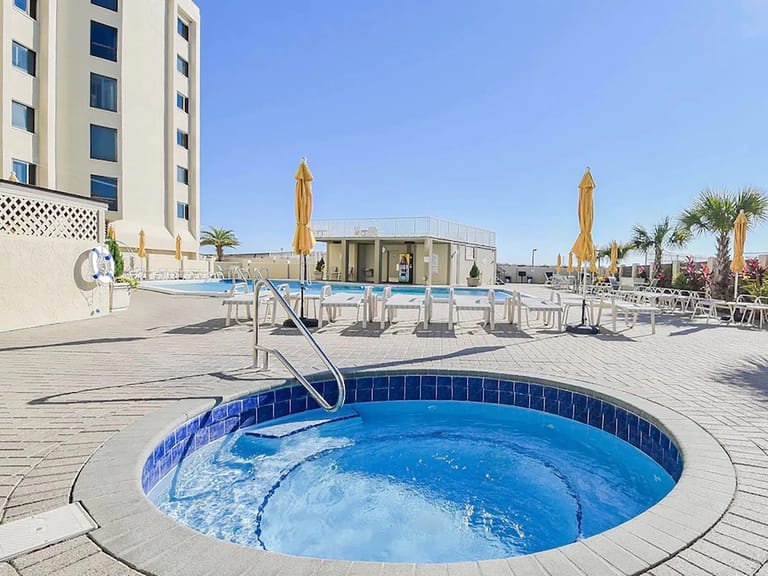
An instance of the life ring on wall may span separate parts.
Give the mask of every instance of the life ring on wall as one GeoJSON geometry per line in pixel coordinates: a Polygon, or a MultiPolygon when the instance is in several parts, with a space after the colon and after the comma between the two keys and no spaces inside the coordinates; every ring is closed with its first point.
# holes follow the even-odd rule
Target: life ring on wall
{"type": "Polygon", "coordinates": [[[113,282],[115,269],[114,260],[106,246],[96,246],[90,252],[90,262],[92,277],[94,280],[103,284],[109,284],[113,282]]]}

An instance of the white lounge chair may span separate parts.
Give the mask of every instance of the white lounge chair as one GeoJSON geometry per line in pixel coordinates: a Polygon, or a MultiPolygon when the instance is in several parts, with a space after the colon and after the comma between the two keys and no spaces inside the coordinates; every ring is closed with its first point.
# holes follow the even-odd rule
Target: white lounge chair
{"type": "Polygon", "coordinates": [[[650,304],[638,302],[633,302],[621,299],[621,293],[619,292],[611,295],[612,319],[612,328],[615,333],[617,329],[616,324],[618,315],[623,312],[625,323],[631,327],[635,325],[638,315],[642,313],[646,313],[650,315],[650,319],[652,330],[652,334],[655,334],[656,327],[655,318],[656,314],[662,310],[656,306],[650,304]],[[631,313],[632,318],[631,323],[629,319],[631,313]]]}
{"type": "Polygon", "coordinates": [[[383,331],[387,322],[392,323],[396,316],[397,310],[418,310],[418,316],[417,325],[421,320],[422,310],[424,314],[424,329],[428,327],[431,294],[430,287],[425,287],[425,295],[409,294],[392,294],[391,287],[386,286],[382,300],[380,327],[383,331]]]}
{"type": "Polygon", "coordinates": [[[333,294],[330,284],[322,287],[319,303],[319,327],[322,328],[323,322],[324,310],[328,315],[328,322],[334,321],[341,308],[355,308],[357,313],[355,322],[359,321],[361,309],[363,313],[362,324],[363,328],[367,328],[367,322],[372,319],[372,288],[368,285],[362,294],[350,293],[339,293],[333,294]]]}
{"type": "MultiPolygon", "coordinates": [[[[239,318],[240,306],[245,307],[247,320],[251,320],[254,298],[254,293],[236,293],[227,297],[222,300],[222,304],[227,306],[225,326],[230,326],[232,317],[232,308],[235,307],[235,321],[240,324],[240,316],[239,318]]],[[[259,294],[259,305],[264,304],[266,311],[264,320],[268,319],[271,310],[271,324],[274,325],[276,321],[276,314],[277,302],[271,291],[267,290],[259,294]]],[[[291,299],[290,289],[286,283],[277,287],[287,301],[290,303],[291,299]]]]}
{"type": "Polygon", "coordinates": [[[459,311],[479,311],[483,312],[484,325],[489,324],[492,331],[495,327],[495,295],[493,289],[489,289],[487,296],[475,296],[459,294],[455,293],[454,288],[449,288],[449,312],[448,321],[449,329],[453,329],[454,319],[454,310],[456,314],[456,322],[458,325],[459,319],[459,311]]]}
{"type": "Polygon", "coordinates": [[[529,296],[516,291],[510,302],[508,302],[507,316],[511,323],[514,323],[515,308],[517,308],[518,327],[522,328],[522,312],[524,308],[526,312],[526,324],[530,327],[529,318],[529,312],[543,313],[545,326],[550,323],[549,319],[551,314],[557,315],[558,330],[562,331],[562,322],[564,309],[561,303],[559,293],[552,292],[555,298],[555,301],[529,296]]]}

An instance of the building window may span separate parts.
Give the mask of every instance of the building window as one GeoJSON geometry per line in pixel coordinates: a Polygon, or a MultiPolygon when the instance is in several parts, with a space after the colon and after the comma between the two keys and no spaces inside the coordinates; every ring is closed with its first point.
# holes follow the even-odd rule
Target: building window
{"type": "Polygon", "coordinates": [[[108,210],[113,211],[117,211],[118,207],[117,196],[117,178],[104,176],[91,175],[91,198],[108,202],[108,210]]]}
{"type": "Polygon", "coordinates": [[[97,22],[91,20],[91,42],[90,55],[113,61],[117,61],[117,29],[113,27],[97,22]]]}
{"type": "Polygon", "coordinates": [[[25,105],[16,101],[12,101],[12,126],[34,133],[34,108],[25,105]]]}
{"type": "Polygon", "coordinates": [[[37,16],[37,0],[14,0],[14,5],[19,9],[24,12],[29,16],[35,20],[37,16]]]}
{"type": "Polygon", "coordinates": [[[12,169],[16,177],[20,183],[32,185],[36,185],[36,165],[28,162],[12,159],[12,169]]]}
{"type": "Polygon", "coordinates": [[[186,149],[188,149],[188,134],[185,132],[179,129],[177,129],[177,144],[182,147],[186,149]]]}
{"type": "Polygon", "coordinates": [[[179,92],[177,92],[177,107],[183,111],[188,113],[188,102],[189,104],[188,98],[179,92]]]}
{"type": "Polygon", "coordinates": [[[177,18],[177,30],[178,34],[186,40],[189,40],[189,25],[182,20],[181,18],[177,18]]]}
{"type": "Polygon", "coordinates": [[[188,169],[177,165],[177,181],[184,184],[188,185],[189,181],[188,173],[188,169]]]}
{"type": "Polygon", "coordinates": [[[90,157],[96,159],[117,162],[117,129],[91,124],[90,127],[91,136],[90,157]]]}
{"type": "Polygon", "coordinates": [[[186,203],[177,201],[177,219],[189,220],[189,205],[186,203]]]}
{"type": "Polygon", "coordinates": [[[177,69],[180,73],[186,77],[188,77],[189,73],[189,65],[187,61],[183,58],[177,54],[177,69]]]}
{"type": "Polygon", "coordinates": [[[90,100],[90,106],[96,108],[112,111],[117,111],[117,80],[112,78],[93,73],[91,73],[90,100]]]}
{"type": "Polygon", "coordinates": [[[36,53],[32,50],[12,40],[12,65],[33,76],[36,76],[36,53]]]}
{"type": "Polygon", "coordinates": [[[118,0],[91,0],[91,4],[99,6],[110,10],[117,11],[118,9],[118,0]]]}

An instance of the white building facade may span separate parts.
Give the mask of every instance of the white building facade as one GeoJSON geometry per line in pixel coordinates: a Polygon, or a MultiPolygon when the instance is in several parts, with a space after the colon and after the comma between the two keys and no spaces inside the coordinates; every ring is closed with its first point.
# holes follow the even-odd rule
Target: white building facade
{"type": "Polygon", "coordinates": [[[199,117],[200,19],[198,7],[189,0],[0,0],[0,56],[0,177],[9,178],[11,174],[22,183],[89,197],[108,203],[107,221],[111,223],[122,245],[136,249],[140,230],[145,230],[147,251],[160,257],[174,253],[176,236],[181,236],[184,257],[197,259],[199,244],[199,117]]]}

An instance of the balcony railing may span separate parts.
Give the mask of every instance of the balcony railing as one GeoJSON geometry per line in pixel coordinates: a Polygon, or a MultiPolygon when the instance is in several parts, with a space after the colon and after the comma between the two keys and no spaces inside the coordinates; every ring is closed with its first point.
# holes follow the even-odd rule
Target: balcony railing
{"type": "Polygon", "coordinates": [[[466,243],[472,245],[495,248],[495,232],[488,230],[472,227],[441,219],[429,217],[415,217],[413,218],[384,218],[362,219],[312,220],[311,227],[317,240],[322,241],[345,238],[367,237],[371,238],[410,239],[425,238],[466,243]]]}

